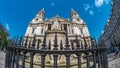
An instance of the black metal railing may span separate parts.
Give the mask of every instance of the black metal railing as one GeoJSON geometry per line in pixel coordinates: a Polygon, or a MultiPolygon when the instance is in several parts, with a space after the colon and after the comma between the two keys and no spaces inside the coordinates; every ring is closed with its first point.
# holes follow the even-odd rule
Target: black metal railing
{"type": "MultiPolygon", "coordinates": [[[[88,47],[87,46],[86,43],[84,46],[85,46],[87,47],[85,47],[82,46],[84,45],[80,44],[79,43],[77,36],[76,37],[76,45],[75,47],[72,43],[70,46],[67,35],[66,36],[66,44],[64,48],[61,40],[60,44],[60,48],[58,50],[58,46],[57,35],[55,35],[54,45],[53,45],[54,47],[52,51],[51,48],[51,41],[49,41],[48,48],[45,46],[47,46],[46,43],[46,35],[45,35],[42,47],[40,49],[37,45],[37,48],[35,48],[35,35],[34,37],[31,45],[27,45],[28,41],[26,37],[26,39],[24,45],[22,44],[14,44],[14,46],[7,46],[6,51],[6,57],[5,64],[5,68],[26,68],[26,58],[27,56],[25,55],[29,54],[28,58],[29,57],[30,58],[29,63],[30,64],[29,68],[35,68],[34,65],[34,55],[36,54],[40,54],[41,56],[40,65],[39,65],[40,67],[38,68],[44,68],[46,67],[45,63],[46,65],[45,59],[46,61],[46,55],[53,55],[53,57],[54,63],[53,68],[58,68],[58,56],[60,55],[64,55],[66,57],[66,61],[65,64],[66,68],[71,68],[71,61],[72,63],[71,59],[70,61],[71,55],[75,54],[77,57],[77,61],[76,59],[77,64],[77,68],[82,68],[83,63],[80,61],[82,61],[81,57],[83,57],[85,61],[86,59],[85,65],[86,63],[86,68],[108,68],[108,63],[107,59],[106,48],[103,46],[96,46],[88,47]],[[93,63],[91,67],[91,65],[90,61],[91,62],[93,63]],[[81,55],[84,54],[84,57],[81,55]],[[19,45],[23,45],[21,46],[19,45]],[[20,62],[21,60],[21,64],[20,62]],[[18,46],[15,46],[16,45],[18,46]]],[[[19,40],[19,43],[21,43],[21,40],[19,40]]]]}

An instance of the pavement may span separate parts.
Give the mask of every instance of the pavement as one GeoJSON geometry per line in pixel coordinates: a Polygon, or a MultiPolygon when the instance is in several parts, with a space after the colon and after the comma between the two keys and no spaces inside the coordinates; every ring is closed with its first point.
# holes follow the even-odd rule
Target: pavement
{"type": "Polygon", "coordinates": [[[108,55],[108,64],[109,68],[120,68],[120,56],[115,57],[114,58],[113,53],[112,53],[108,55]]]}
{"type": "Polygon", "coordinates": [[[120,58],[118,58],[114,60],[108,62],[109,68],[120,68],[120,58]]]}
{"type": "Polygon", "coordinates": [[[0,68],[4,68],[5,60],[5,52],[4,52],[0,50],[0,68]]]}
{"type": "MultiPolygon", "coordinates": [[[[120,57],[115,58],[114,59],[113,54],[109,54],[108,57],[108,62],[109,68],[120,68],[120,57]]],[[[5,60],[5,52],[4,52],[0,50],[0,68],[4,68],[5,60]]],[[[37,68],[36,66],[35,68],[37,68]]],[[[75,68],[76,68],[76,67],[75,66],[75,68]]]]}

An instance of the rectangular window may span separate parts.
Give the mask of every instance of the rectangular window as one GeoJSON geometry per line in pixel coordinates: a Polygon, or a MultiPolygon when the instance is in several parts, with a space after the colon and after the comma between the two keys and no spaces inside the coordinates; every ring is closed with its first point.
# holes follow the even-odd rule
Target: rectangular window
{"type": "Polygon", "coordinates": [[[32,35],[34,32],[34,27],[32,30],[32,35]]]}
{"type": "Polygon", "coordinates": [[[41,31],[41,34],[43,34],[43,28],[41,31]]]}
{"type": "Polygon", "coordinates": [[[64,24],[64,29],[67,33],[67,24],[64,24]]]}
{"type": "Polygon", "coordinates": [[[80,29],[80,32],[83,33],[82,29],[80,29]]]}
{"type": "Polygon", "coordinates": [[[72,34],[74,34],[74,30],[72,28],[72,34]]]}
{"type": "Polygon", "coordinates": [[[51,30],[51,24],[48,24],[48,30],[51,30]]]}

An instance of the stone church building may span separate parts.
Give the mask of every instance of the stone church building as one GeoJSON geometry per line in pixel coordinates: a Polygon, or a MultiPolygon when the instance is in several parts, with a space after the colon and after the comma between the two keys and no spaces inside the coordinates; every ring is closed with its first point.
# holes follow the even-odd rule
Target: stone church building
{"type": "Polygon", "coordinates": [[[63,44],[63,48],[66,42],[66,35],[67,33],[69,40],[69,44],[71,44],[69,45],[74,44],[75,48],[76,46],[76,34],[78,37],[79,43],[82,45],[84,45],[86,40],[86,44],[89,46],[87,47],[91,47],[91,39],[88,29],[87,24],[80,18],[78,13],[75,10],[71,9],[70,16],[70,18],[68,19],[63,18],[58,15],[57,15],[54,17],[47,19],[45,19],[45,13],[43,8],[40,12],[38,12],[34,19],[30,22],[28,26],[24,37],[25,39],[28,38],[28,42],[26,43],[31,44],[32,44],[31,42],[33,39],[34,35],[36,35],[35,40],[36,38],[36,43],[35,48],[41,49],[40,48],[42,47],[44,35],[46,34],[46,42],[47,48],[50,41],[51,43],[51,50],[53,50],[53,49],[55,34],[57,34],[58,48],[59,50],[60,48],[60,42],[64,43],[63,44]]]}

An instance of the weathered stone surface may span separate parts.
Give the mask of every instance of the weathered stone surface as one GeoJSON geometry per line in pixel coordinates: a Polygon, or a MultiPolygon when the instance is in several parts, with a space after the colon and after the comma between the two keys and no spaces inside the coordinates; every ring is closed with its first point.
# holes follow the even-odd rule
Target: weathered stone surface
{"type": "Polygon", "coordinates": [[[5,52],[4,52],[0,50],[0,68],[4,68],[5,60],[5,52]]]}
{"type": "Polygon", "coordinates": [[[120,68],[120,58],[117,58],[117,59],[110,61],[109,60],[108,66],[109,64],[109,68],[120,68]]]}

